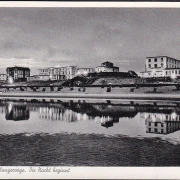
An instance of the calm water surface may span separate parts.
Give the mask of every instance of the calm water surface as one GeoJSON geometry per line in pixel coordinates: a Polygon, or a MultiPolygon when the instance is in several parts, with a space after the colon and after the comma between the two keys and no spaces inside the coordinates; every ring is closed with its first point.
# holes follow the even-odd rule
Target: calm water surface
{"type": "Polygon", "coordinates": [[[51,166],[55,165],[60,166],[180,166],[180,106],[179,102],[166,102],[160,101],[156,102],[150,101],[123,101],[115,100],[111,101],[101,100],[80,100],[52,99],[0,99],[0,166],[19,166],[28,166],[32,165],[51,166]]]}

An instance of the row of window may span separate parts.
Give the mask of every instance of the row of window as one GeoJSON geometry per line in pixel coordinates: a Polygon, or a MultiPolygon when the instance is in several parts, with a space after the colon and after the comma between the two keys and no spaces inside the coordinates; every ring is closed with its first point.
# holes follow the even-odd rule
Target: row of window
{"type": "MultiPolygon", "coordinates": [[[[166,66],[168,67],[166,68],[178,68],[179,66],[174,65],[170,64],[166,66]]],[[[158,65],[156,64],[154,64],[154,66],[150,64],[147,66],[150,68],[158,68],[158,65]]],[[[160,67],[163,67],[163,63],[162,62],[160,67]]]]}
{"type": "MultiPolygon", "coordinates": [[[[174,120],[175,120],[179,122],[180,120],[180,116],[175,116],[177,117],[173,118],[170,116],[166,115],[166,120],[171,120],[169,121],[174,120]]],[[[154,126],[157,126],[158,122],[149,122],[149,126],[152,124],[150,123],[154,123],[154,126]]],[[[149,113],[148,118],[151,118],[151,115],[149,113]]],[[[158,116],[154,115],[155,118],[158,116]]],[[[163,128],[162,124],[161,125],[163,128]]]]}
{"type": "MultiPolygon", "coordinates": [[[[152,131],[150,127],[148,130],[148,132],[154,132],[155,132],[156,134],[158,131],[158,129],[156,128],[154,128],[154,131],[153,130],[152,128],[152,131]]],[[[164,131],[165,130],[161,129],[161,133],[164,133],[164,131]]]]}
{"type": "MultiPolygon", "coordinates": [[[[167,59],[167,62],[178,63],[179,63],[179,61],[174,59],[167,59]]],[[[148,62],[156,62],[157,62],[157,58],[151,59],[149,57],[148,62]],[[154,60],[155,61],[153,61],[153,60],[154,60]]],[[[163,59],[165,58],[161,58],[161,62],[163,62],[163,59]]]]}
{"type": "MultiPolygon", "coordinates": [[[[157,68],[159,66],[156,64],[154,64],[154,68],[157,68]]],[[[150,63],[148,66],[149,68],[153,68],[153,65],[152,67],[150,63]]],[[[163,67],[163,63],[161,63],[161,67],[163,67]]]]}
{"type": "MultiPolygon", "coordinates": [[[[158,124],[158,122],[156,122],[155,121],[154,126],[157,126],[158,124]]],[[[164,127],[164,125],[165,124],[161,123],[161,127],[164,127]]],[[[151,126],[151,124],[153,123],[149,122],[149,126],[151,126]]]]}
{"type": "MultiPolygon", "coordinates": [[[[38,71],[43,72],[52,72],[57,71],[55,72],[63,71],[67,71],[67,68],[57,68],[53,69],[42,69],[38,71]]],[[[72,70],[68,68],[70,72],[72,70]]]]}
{"type": "MultiPolygon", "coordinates": [[[[157,62],[157,58],[154,58],[154,63],[155,62],[157,62]]],[[[153,60],[153,59],[148,59],[148,62],[152,62],[150,61],[153,60]]],[[[161,58],[161,62],[163,62],[163,58],[161,58]]]]}
{"type": "Polygon", "coordinates": [[[177,74],[175,75],[180,74],[180,70],[174,70],[170,71],[165,71],[167,72],[164,74],[168,75],[175,74],[177,74]]]}

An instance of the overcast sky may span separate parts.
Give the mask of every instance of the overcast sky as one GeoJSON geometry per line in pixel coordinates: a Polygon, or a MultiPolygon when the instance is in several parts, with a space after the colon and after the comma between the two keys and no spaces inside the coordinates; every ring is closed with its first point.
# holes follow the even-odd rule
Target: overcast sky
{"type": "Polygon", "coordinates": [[[38,68],[69,65],[75,65],[81,67],[96,67],[105,61],[109,61],[113,62],[115,66],[119,66],[121,71],[134,70],[138,72],[144,70],[145,57],[152,56],[164,55],[180,59],[180,9],[121,8],[0,8],[0,73],[5,72],[6,67],[15,65],[26,66],[30,67],[33,74],[37,73],[38,68]]]}

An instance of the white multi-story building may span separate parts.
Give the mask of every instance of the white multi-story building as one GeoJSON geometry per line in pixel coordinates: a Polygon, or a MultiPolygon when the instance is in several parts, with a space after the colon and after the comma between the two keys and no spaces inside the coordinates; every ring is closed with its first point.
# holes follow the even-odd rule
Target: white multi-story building
{"type": "Polygon", "coordinates": [[[51,80],[62,80],[62,77],[64,77],[64,79],[71,79],[75,77],[76,73],[76,66],[67,66],[65,67],[53,67],[41,69],[38,69],[39,73],[37,74],[42,75],[49,75],[51,80]]]}
{"type": "Polygon", "coordinates": [[[83,75],[81,74],[86,75],[89,73],[93,73],[95,71],[94,68],[78,68],[76,72],[76,75],[83,75]]]}
{"type": "Polygon", "coordinates": [[[169,77],[174,78],[179,76],[180,78],[180,60],[175,59],[170,57],[164,56],[160,56],[156,57],[148,57],[146,58],[145,67],[145,71],[141,72],[140,71],[140,76],[144,78],[161,77],[169,77]]]}
{"type": "Polygon", "coordinates": [[[0,81],[3,82],[7,80],[7,75],[5,74],[0,74],[0,81]]]}

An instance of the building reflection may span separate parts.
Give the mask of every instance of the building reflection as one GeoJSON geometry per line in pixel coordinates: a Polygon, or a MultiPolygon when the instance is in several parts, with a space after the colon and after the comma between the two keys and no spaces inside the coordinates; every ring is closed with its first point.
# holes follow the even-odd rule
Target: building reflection
{"type": "Polygon", "coordinates": [[[177,112],[175,111],[170,112],[172,113],[144,113],[140,116],[145,118],[146,132],[148,133],[163,134],[167,134],[172,133],[176,131],[180,130],[180,114],[177,112]]]}
{"type": "Polygon", "coordinates": [[[91,120],[95,120],[96,123],[100,123],[102,126],[107,128],[113,126],[113,124],[119,122],[119,118],[123,117],[127,117],[131,118],[135,116],[137,113],[136,109],[132,107],[127,106],[111,105],[104,103],[97,104],[95,103],[87,103],[84,101],[72,102],[74,101],[64,102],[60,101],[56,102],[58,103],[50,101],[52,102],[48,104],[48,102],[46,106],[44,101],[42,106],[39,109],[39,118],[42,119],[53,120],[57,120],[69,122],[84,121],[91,120]]]}
{"type": "Polygon", "coordinates": [[[55,120],[70,122],[74,122],[77,121],[77,117],[76,113],[71,110],[67,109],[65,110],[59,107],[40,107],[39,110],[39,117],[40,119],[55,120]]]}
{"type": "Polygon", "coordinates": [[[161,105],[157,103],[143,103],[127,102],[115,104],[111,103],[110,101],[106,102],[96,102],[74,101],[46,100],[39,100],[34,99],[30,100],[0,100],[0,112],[1,114],[5,113],[6,120],[12,120],[16,121],[21,120],[28,120],[30,117],[30,112],[38,113],[39,119],[42,119],[56,121],[72,122],[85,121],[93,121],[103,127],[108,128],[113,126],[117,123],[121,123],[121,119],[125,118],[134,120],[134,117],[139,113],[141,118],[145,120],[145,128],[147,133],[168,134],[180,130],[180,107],[175,104],[169,104],[161,105]]]}
{"type": "Polygon", "coordinates": [[[28,120],[29,118],[29,110],[26,103],[21,103],[17,102],[19,103],[13,102],[7,102],[5,108],[5,116],[6,120],[15,120],[13,121],[28,120]]]}

